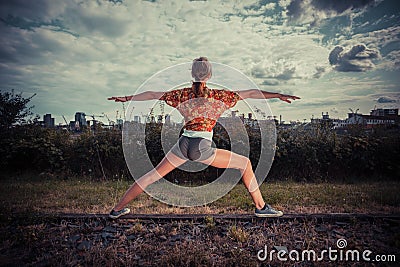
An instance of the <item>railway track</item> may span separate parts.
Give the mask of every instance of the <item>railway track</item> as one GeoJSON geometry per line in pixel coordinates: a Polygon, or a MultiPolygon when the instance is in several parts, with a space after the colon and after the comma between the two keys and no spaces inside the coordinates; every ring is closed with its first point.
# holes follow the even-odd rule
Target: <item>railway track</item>
{"type": "MultiPolygon", "coordinates": [[[[277,220],[305,220],[328,221],[347,221],[357,219],[355,220],[368,221],[378,219],[384,219],[400,221],[400,214],[371,214],[349,213],[325,213],[307,214],[289,213],[277,218],[259,218],[252,214],[129,214],[121,217],[117,220],[134,220],[169,221],[196,221],[211,217],[217,220],[250,221],[277,220]]],[[[108,214],[86,214],[64,213],[60,213],[58,214],[37,214],[41,217],[48,217],[62,219],[108,219],[108,214]]]]}

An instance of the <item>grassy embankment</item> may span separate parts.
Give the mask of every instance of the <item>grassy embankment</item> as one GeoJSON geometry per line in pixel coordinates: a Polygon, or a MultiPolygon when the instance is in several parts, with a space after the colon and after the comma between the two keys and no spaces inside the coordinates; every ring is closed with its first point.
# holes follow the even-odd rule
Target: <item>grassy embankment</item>
{"type": "MultiPolygon", "coordinates": [[[[132,182],[126,181],[107,181],[101,182],[84,179],[72,178],[67,180],[45,177],[24,175],[19,177],[1,178],[0,183],[0,198],[4,211],[15,213],[33,212],[82,213],[107,213],[123,194],[132,182]]],[[[270,182],[262,184],[261,190],[267,202],[278,208],[282,209],[287,213],[331,213],[338,212],[361,213],[400,213],[400,197],[398,193],[400,186],[400,182],[392,181],[379,182],[375,181],[360,181],[352,183],[307,183],[285,182],[270,182]]],[[[201,207],[185,208],[173,207],[157,201],[145,194],[141,195],[129,205],[133,213],[246,213],[253,212],[254,207],[245,187],[240,183],[232,189],[227,195],[215,202],[201,207]]]]}

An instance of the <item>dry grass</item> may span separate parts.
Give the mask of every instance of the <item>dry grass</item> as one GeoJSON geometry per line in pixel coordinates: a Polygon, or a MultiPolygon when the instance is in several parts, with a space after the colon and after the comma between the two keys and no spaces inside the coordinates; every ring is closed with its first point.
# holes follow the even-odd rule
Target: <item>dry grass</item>
{"type": "MultiPolygon", "coordinates": [[[[0,200],[4,209],[16,212],[49,212],[72,213],[108,213],[132,182],[119,180],[98,182],[85,179],[72,178],[67,180],[44,176],[21,176],[0,179],[0,200]]],[[[265,183],[261,186],[261,190],[267,202],[278,208],[282,209],[287,213],[351,212],[368,213],[400,213],[400,196],[398,192],[400,182],[389,181],[387,182],[359,182],[351,184],[339,183],[307,183],[281,182],[265,183]]],[[[204,206],[187,208],[173,207],[155,200],[144,193],[128,205],[134,213],[172,213],[176,214],[189,213],[213,214],[220,213],[245,213],[252,212],[254,208],[250,197],[243,185],[239,184],[230,191],[227,195],[215,202],[204,206]]]]}
{"type": "MultiPolygon", "coordinates": [[[[314,219],[308,220],[271,220],[239,221],[220,220],[212,227],[207,227],[215,220],[210,216],[202,221],[181,221],[163,222],[144,221],[136,223],[126,220],[111,221],[98,218],[94,219],[51,221],[41,218],[33,224],[16,219],[10,221],[10,225],[0,226],[0,266],[7,266],[261,266],[374,266],[363,262],[328,261],[326,255],[324,261],[289,261],[285,263],[278,261],[275,255],[273,260],[260,261],[257,257],[257,252],[267,246],[269,251],[278,246],[286,246],[288,250],[299,250],[312,249],[318,252],[329,247],[336,248],[336,241],[340,238],[345,238],[348,243],[348,248],[361,250],[368,249],[375,253],[387,255],[397,255],[399,250],[399,220],[376,219],[372,221],[318,221],[314,219]]],[[[378,266],[396,266],[388,264],[378,266]]]]}
{"type": "MultiPolygon", "coordinates": [[[[257,252],[267,246],[270,250],[276,246],[286,246],[290,249],[313,249],[320,251],[328,246],[335,246],[336,239],[345,237],[349,244],[349,248],[369,249],[377,253],[395,255],[399,248],[399,220],[376,219],[372,221],[360,221],[353,219],[345,222],[309,220],[260,220],[234,221],[217,219],[211,214],[222,213],[245,213],[252,212],[254,207],[246,190],[240,183],[230,193],[212,204],[202,207],[184,208],[172,207],[159,202],[144,194],[128,205],[134,213],[202,213],[209,214],[199,221],[184,221],[160,222],[142,220],[120,220],[114,221],[98,218],[59,220],[36,216],[35,212],[107,213],[131,183],[124,181],[112,181],[98,182],[82,179],[63,180],[56,177],[24,177],[20,176],[0,180],[0,200],[3,206],[0,216],[0,265],[23,266],[258,266],[262,264],[274,266],[282,266],[282,262],[275,260],[271,262],[262,262],[257,259],[257,252]],[[17,213],[24,213],[20,217],[17,213]]],[[[266,183],[262,185],[261,190],[269,203],[288,212],[351,212],[374,213],[400,213],[398,191],[400,182],[391,182],[360,182],[352,184],[336,183],[305,184],[290,182],[266,183]]],[[[332,266],[332,262],[318,262],[318,266],[332,266]]],[[[312,262],[300,266],[316,266],[312,262]]]]}

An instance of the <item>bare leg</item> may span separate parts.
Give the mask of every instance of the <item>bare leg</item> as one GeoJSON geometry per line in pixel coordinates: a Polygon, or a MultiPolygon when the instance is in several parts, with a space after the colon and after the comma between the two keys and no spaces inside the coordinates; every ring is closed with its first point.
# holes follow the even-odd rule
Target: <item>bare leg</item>
{"type": "Polygon", "coordinates": [[[256,208],[261,209],[264,207],[265,203],[262,196],[255,176],[252,168],[250,160],[246,157],[227,150],[221,149],[216,149],[216,154],[211,158],[207,160],[201,162],[205,164],[211,165],[215,167],[222,168],[232,168],[239,169],[242,175],[242,179],[244,184],[248,190],[255,204],[256,208]]]}
{"type": "Polygon", "coordinates": [[[180,158],[175,155],[171,152],[168,152],[166,156],[162,160],[155,168],[144,175],[135,182],[126,192],[119,202],[114,208],[115,211],[118,211],[122,209],[131,201],[135,198],[141,193],[142,193],[147,186],[157,181],[166,175],[171,171],[185,162],[186,160],[180,158]]]}

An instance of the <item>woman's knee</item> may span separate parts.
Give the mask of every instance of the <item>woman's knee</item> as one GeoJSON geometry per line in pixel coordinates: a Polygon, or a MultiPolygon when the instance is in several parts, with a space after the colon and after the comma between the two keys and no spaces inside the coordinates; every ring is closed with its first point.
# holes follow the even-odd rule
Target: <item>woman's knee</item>
{"type": "Polygon", "coordinates": [[[241,170],[246,170],[250,165],[251,167],[251,162],[249,158],[245,156],[239,155],[239,156],[235,158],[233,163],[235,166],[235,168],[237,168],[241,170]]]}
{"type": "Polygon", "coordinates": [[[245,167],[245,169],[251,168],[252,167],[250,159],[247,157],[245,157],[245,160],[244,160],[246,164],[245,167]]]}
{"type": "Polygon", "coordinates": [[[162,178],[164,176],[162,176],[158,173],[156,169],[153,169],[153,170],[149,172],[137,180],[136,183],[138,183],[143,189],[162,178]]]}

